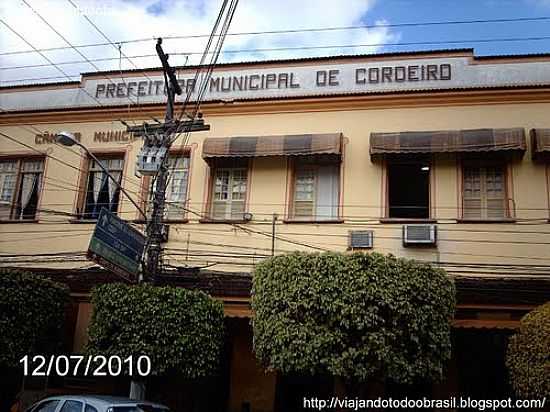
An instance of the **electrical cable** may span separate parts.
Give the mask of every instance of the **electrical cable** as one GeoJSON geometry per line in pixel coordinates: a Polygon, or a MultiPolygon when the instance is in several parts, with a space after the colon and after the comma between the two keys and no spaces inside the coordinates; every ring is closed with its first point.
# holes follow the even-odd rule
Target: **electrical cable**
{"type": "MultiPolygon", "coordinates": [[[[14,142],[30,149],[42,155],[60,163],[64,165],[80,172],[81,173],[85,173],[82,169],[58,158],[50,154],[45,151],[41,151],[32,146],[29,145],[17,139],[2,132],[0,132],[0,135],[14,142]]],[[[133,182],[126,177],[122,177],[122,180],[134,185],[140,189],[142,187],[137,183],[133,182]]],[[[131,193],[135,194],[139,196],[139,193],[127,190],[130,194],[131,193]]],[[[77,154],[79,153],[73,152],[77,154]]]]}
{"type": "MultiPolygon", "coordinates": [[[[39,51],[29,42],[20,34],[16,31],[2,19],[0,17],[0,22],[5,26],[13,33],[23,41],[37,52],[42,57],[49,63],[52,65],[67,78],[72,82],[72,77],[70,76],[43,53],[39,51]]],[[[78,87],[81,90],[88,96],[102,107],[104,106],[96,97],[91,94],[80,84],[78,87]]]]}
{"type": "MultiPolygon", "coordinates": [[[[85,62],[89,64],[97,71],[101,71],[101,69],[91,61],[67,39],[58,31],[39,13],[25,0],[22,0],[25,5],[45,24],[72,49],[83,58],[85,62]]],[[[130,98],[130,93],[128,92],[124,97],[132,104],[139,108],[139,98],[135,92],[135,94],[138,98],[137,102],[130,98]]],[[[112,84],[116,86],[116,84],[109,75],[105,75],[105,78],[112,84]]],[[[106,39],[106,36],[90,21],[86,15],[82,15],[103,35],[106,39]]],[[[146,73],[142,74],[151,81],[151,80],[146,73]]],[[[123,83],[127,88],[127,85],[123,78],[121,78],[123,83]]],[[[130,110],[131,104],[128,107],[128,115],[130,115],[130,110]]],[[[70,2],[74,5],[71,0],[67,0],[70,2]]],[[[117,47],[113,45],[115,48],[117,47]]],[[[58,66],[56,63],[56,67],[58,66]]],[[[99,102],[99,100],[95,99],[99,102]]]]}
{"type": "MultiPolygon", "coordinates": [[[[227,33],[227,36],[249,36],[283,34],[289,34],[332,31],[359,30],[385,28],[412,27],[451,25],[476,24],[508,23],[527,22],[541,22],[550,20],[550,16],[539,16],[537,17],[503,18],[497,19],[450,20],[446,21],[414,22],[392,23],[383,23],[371,25],[336,26],[328,27],[285,29],[262,31],[227,33]]],[[[175,40],[201,38],[205,38],[211,36],[208,34],[200,34],[196,35],[174,35],[160,36],[135,39],[120,40],[113,42],[117,44],[125,44],[141,42],[156,41],[156,38],[161,37],[168,40],[175,40]]],[[[76,45],[77,48],[83,48],[105,46],[113,45],[111,41],[104,43],[92,43],[76,45]]],[[[0,56],[32,53],[35,51],[25,50],[15,50],[17,51],[1,52],[0,56]]],[[[69,47],[51,47],[38,50],[42,51],[56,51],[69,49],[69,47]]],[[[157,55],[146,56],[153,57],[157,55]]]]}
{"type": "MultiPolygon", "coordinates": [[[[223,51],[224,54],[261,53],[291,51],[321,50],[332,49],[344,49],[374,47],[382,47],[432,45],[440,45],[475,44],[519,42],[536,41],[550,40],[550,36],[535,36],[531,37],[514,37],[494,39],[465,39],[455,40],[433,41],[404,42],[382,43],[347,44],[333,45],[297,46],[274,47],[268,48],[232,49],[223,51]]],[[[5,80],[1,83],[54,79],[63,78],[59,77],[37,78],[5,80]]],[[[202,52],[185,51],[178,54],[187,56],[198,55],[202,55],[202,52]]],[[[80,74],[71,76],[70,80],[75,77],[80,77],[80,74]]],[[[57,66],[57,63],[50,62],[50,65],[57,66]]],[[[98,74],[105,74],[105,71],[99,71],[98,74]]],[[[206,54],[215,54],[214,50],[206,54]]],[[[79,63],[86,63],[86,61],[82,61],[79,63]]],[[[69,64],[74,64],[77,62],[72,62],[69,64]]],[[[69,77],[66,73],[64,77],[69,77]]],[[[106,74],[105,78],[109,79],[106,74]]],[[[145,70],[144,68],[139,70],[145,70]]]]}

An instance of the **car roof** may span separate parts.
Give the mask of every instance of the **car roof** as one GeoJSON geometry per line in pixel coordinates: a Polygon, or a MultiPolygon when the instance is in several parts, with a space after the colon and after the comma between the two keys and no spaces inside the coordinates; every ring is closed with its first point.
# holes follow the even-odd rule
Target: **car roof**
{"type": "Polygon", "coordinates": [[[85,394],[81,395],[66,395],[54,396],[43,399],[44,400],[52,399],[63,400],[77,400],[91,403],[92,404],[96,404],[100,403],[105,405],[116,406],[143,404],[154,406],[158,407],[167,408],[166,406],[155,402],[151,402],[146,400],[139,400],[116,396],[106,395],[92,395],[85,394]]]}

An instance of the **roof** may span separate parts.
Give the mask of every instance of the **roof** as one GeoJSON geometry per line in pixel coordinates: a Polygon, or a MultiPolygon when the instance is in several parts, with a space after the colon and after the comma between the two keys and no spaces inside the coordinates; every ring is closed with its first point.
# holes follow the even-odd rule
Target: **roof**
{"type": "MultiPolygon", "coordinates": [[[[350,59],[378,58],[397,57],[416,56],[428,54],[432,55],[457,53],[474,55],[474,48],[461,48],[459,49],[440,49],[412,51],[390,52],[367,54],[349,54],[315,57],[305,57],[281,59],[273,59],[246,61],[238,62],[218,63],[215,67],[235,67],[255,65],[278,64],[289,64],[307,62],[324,62],[333,60],[350,59]]],[[[88,72],[82,73],[82,76],[98,74],[120,74],[120,70],[108,70],[110,71],[88,72]]],[[[127,73],[155,70],[162,70],[162,67],[156,67],[137,69],[129,69],[122,72],[127,73]]],[[[175,70],[195,70],[201,67],[200,65],[191,65],[187,66],[175,66],[175,70]]]]}
{"type": "MultiPolygon", "coordinates": [[[[304,57],[281,59],[272,59],[222,63],[216,64],[216,68],[225,68],[249,66],[264,65],[305,63],[314,62],[324,62],[337,60],[362,59],[373,59],[399,57],[415,57],[425,55],[430,55],[434,56],[455,54],[468,55],[474,60],[480,62],[488,62],[492,60],[519,59],[550,58],[550,53],[515,54],[499,55],[487,55],[475,56],[475,50],[472,48],[458,48],[456,49],[434,49],[411,51],[406,51],[390,52],[367,54],[349,54],[315,57],[304,57]]],[[[119,75],[155,71],[162,71],[161,66],[134,69],[97,71],[93,72],[82,72],[80,77],[92,77],[98,75],[119,75]]],[[[0,86],[0,91],[4,89],[26,88],[30,87],[72,85],[77,85],[82,82],[77,81],[60,81],[52,82],[30,83],[19,85],[0,86]]],[[[197,65],[189,65],[187,66],[175,66],[175,70],[186,70],[193,71],[205,66],[197,65]]]]}
{"type": "MultiPolygon", "coordinates": [[[[475,56],[473,48],[460,48],[456,49],[437,49],[410,51],[389,52],[366,54],[348,54],[317,57],[307,57],[280,59],[272,59],[248,61],[223,63],[216,64],[216,67],[234,67],[254,65],[277,64],[289,64],[307,62],[324,62],[333,60],[350,59],[379,58],[416,56],[430,54],[428,55],[449,54],[470,54],[477,61],[504,59],[514,58],[515,59],[545,57],[550,57],[550,53],[497,55],[475,56]]],[[[110,71],[88,72],[81,73],[82,75],[105,74],[120,74],[120,70],[108,70],[110,71]]],[[[151,70],[163,70],[160,66],[156,67],[137,69],[131,69],[123,71],[123,73],[137,72],[151,70]]],[[[190,65],[188,66],[176,66],[175,69],[185,69],[193,70],[198,69],[201,65],[190,65]]]]}

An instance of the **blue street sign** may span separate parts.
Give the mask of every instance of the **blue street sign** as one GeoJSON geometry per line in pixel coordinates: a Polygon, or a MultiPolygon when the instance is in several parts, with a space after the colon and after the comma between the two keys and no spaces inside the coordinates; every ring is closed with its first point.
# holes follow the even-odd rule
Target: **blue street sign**
{"type": "Polygon", "coordinates": [[[88,258],[130,281],[134,282],[138,280],[138,273],[145,244],[145,237],[139,231],[135,229],[105,208],[102,208],[91,239],[88,250],[88,258]]]}

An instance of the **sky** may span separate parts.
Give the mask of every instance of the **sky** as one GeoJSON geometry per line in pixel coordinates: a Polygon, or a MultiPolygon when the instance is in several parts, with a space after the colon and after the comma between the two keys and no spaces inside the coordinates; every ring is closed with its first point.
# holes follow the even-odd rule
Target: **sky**
{"type": "MultiPolygon", "coordinates": [[[[233,34],[284,30],[355,27],[355,29],[273,34],[231,35],[226,38],[219,62],[250,61],[349,54],[362,54],[457,48],[474,48],[476,55],[550,53],[550,19],[536,21],[408,26],[402,24],[415,23],[550,17],[550,0],[240,0],[229,30],[233,34]],[[541,40],[483,42],[478,40],[533,38],[548,37],[541,40]],[[273,48],[295,48],[290,50],[266,51],[273,48]],[[320,46],[332,48],[300,49],[296,48],[320,46]],[[342,47],[361,44],[363,47],[342,47]]],[[[1,0],[0,8],[0,86],[19,84],[79,80],[81,73],[103,70],[116,70],[160,66],[155,50],[156,37],[165,37],[163,44],[165,52],[171,53],[170,64],[175,65],[197,64],[208,37],[168,39],[167,36],[193,36],[209,34],[220,9],[222,0],[1,0]],[[103,43],[111,44],[79,48],[27,53],[13,53],[37,49],[103,43]],[[62,63],[57,70],[50,62],[62,63]],[[92,61],[83,63],[83,56],[92,61]]]]}

